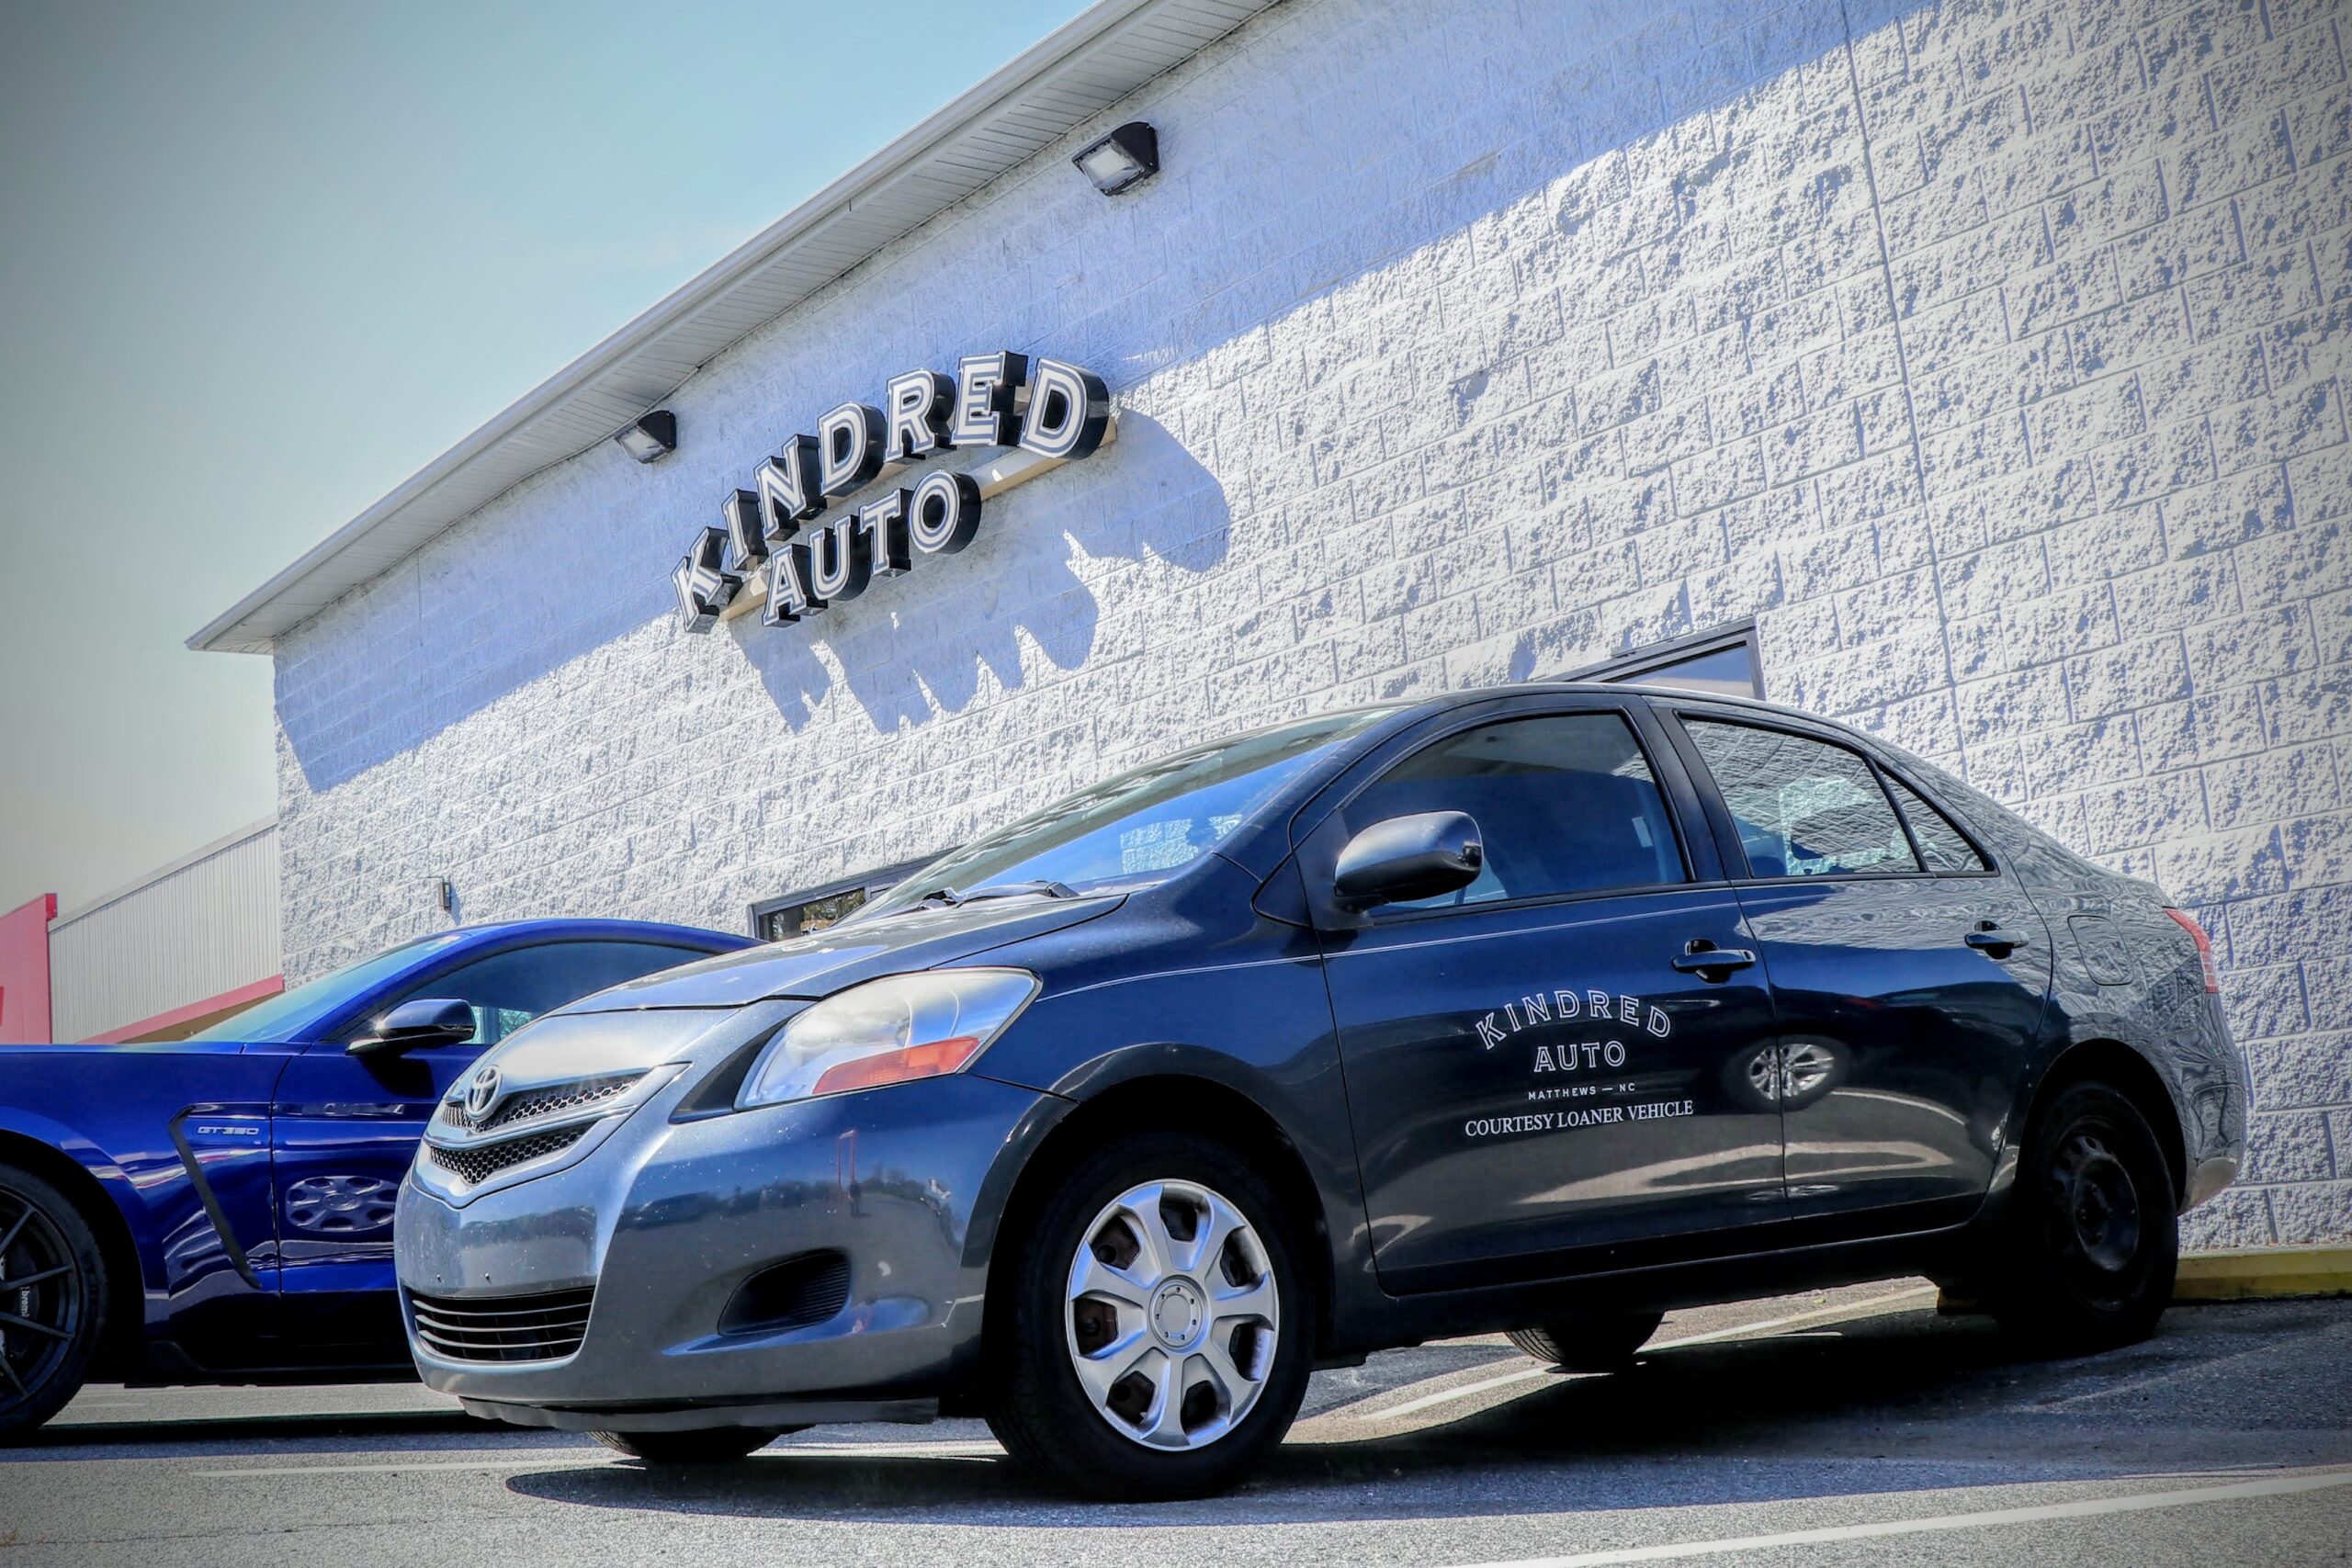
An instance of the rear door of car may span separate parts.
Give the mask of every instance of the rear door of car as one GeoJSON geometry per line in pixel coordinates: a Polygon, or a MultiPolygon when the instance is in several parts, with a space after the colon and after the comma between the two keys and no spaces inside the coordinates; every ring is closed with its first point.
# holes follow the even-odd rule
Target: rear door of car
{"type": "Polygon", "coordinates": [[[1679,764],[1651,727],[1640,697],[1533,695],[1449,714],[1399,739],[1332,787],[1340,803],[1305,836],[1298,858],[1317,915],[1380,1279],[1392,1291],[1442,1290],[1694,1256],[1752,1244],[1736,1238],[1783,1214],[1780,1111],[1728,1094],[1750,1056],[1773,1045],[1769,993],[1679,764]],[[1480,825],[1487,868],[1462,892],[1350,917],[1328,907],[1329,868],[1346,840],[1379,819],[1436,809],[1466,811],[1480,825]]]}
{"type": "Polygon", "coordinates": [[[1777,1103],[1783,1116],[1791,1217],[1868,1235],[1949,1221],[1970,1213],[1991,1184],[2004,1125],[2041,1025],[2052,976],[2048,931],[2017,875],[1885,761],[1824,727],[1752,709],[1661,699],[1687,768],[1700,784],[1751,934],[1770,977],[1780,1044],[1776,1060],[1759,1063],[1744,1091],[1755,1104],[1777,1103]]]}

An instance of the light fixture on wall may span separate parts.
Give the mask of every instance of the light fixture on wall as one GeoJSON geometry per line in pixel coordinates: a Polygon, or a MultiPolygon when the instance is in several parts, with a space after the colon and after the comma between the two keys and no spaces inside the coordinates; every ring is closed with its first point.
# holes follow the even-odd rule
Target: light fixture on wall
{"type": "Polygon", "coordinates": [[[1134,120],[1118,127],[1075,155],[1072,162],[1106,196],[1114,195],[1151,176],[1159,170],[1156,132],[1150,124],[1134,120]]]}
{"type": "Polygon", "coordinates": [[[656,462],[675,449],[677,443],[677,421],[674,413],[667,410],[655,410],[615,434],[613,439],[641,465],[656,462]]]}

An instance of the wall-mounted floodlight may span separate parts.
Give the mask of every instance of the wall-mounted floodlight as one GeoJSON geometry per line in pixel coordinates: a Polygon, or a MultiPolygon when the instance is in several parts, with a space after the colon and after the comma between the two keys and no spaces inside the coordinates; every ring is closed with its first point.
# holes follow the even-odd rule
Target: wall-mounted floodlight
{"type": "Polygon", "coordinates": [[[675,413],[666,410],[655,410],[616,433],[612,438],[640,464],[655,463],[676,448],[677,442],[677,423],[675,413]]]}
{"type": "Polygon", "coordinates": [[[1155,128],[1141,120],[1121,125],[1078,153],[1072,161],[1105,196],[1116,194],[1153,175],[1159,169],[1155,128]]]}

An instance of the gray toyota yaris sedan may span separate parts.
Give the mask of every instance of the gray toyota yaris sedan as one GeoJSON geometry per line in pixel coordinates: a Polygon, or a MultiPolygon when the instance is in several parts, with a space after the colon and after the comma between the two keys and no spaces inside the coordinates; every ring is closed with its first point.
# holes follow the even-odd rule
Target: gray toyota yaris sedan
{"type": "Polygon", "coordinates": [[[943,858],[840,926],[613,988],[526,1027],[458,1082],[432,1121],[396,1213],[398,1280],[424,1381],[488,1417],[586,1431],[653,1462],[730,1458],[808,1423],[983,1413],[1011,1452],[1066,1487],[1099,1495],[1176,1496],[1227,1483],[1282,1438],[1312,1369],[1437,1337],[1504,1329],[1528,1352],[1581,1370],[1623,1365],[1671,1307],[1920,1271],[1964,1291],[2038,1345],[2086,1349],[2146,1335],[2170,1295],[2179,1213],[2228,1184],[2242,1156],[2249,1092],[2202,931],[2154,887],[2098,868],[1944,773],[1851,730],[1752,702],[1559,684],[1333,714],[1205,745],[1108,781],[943,858]]]}

